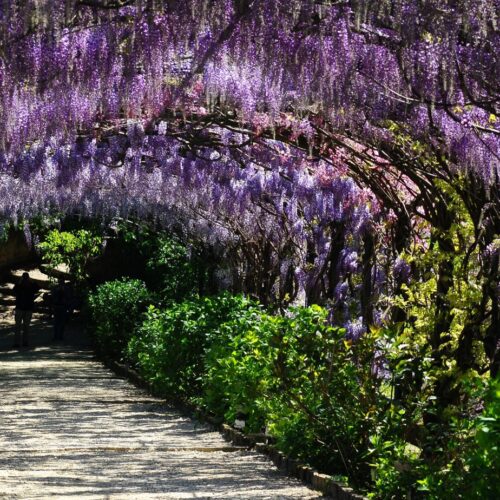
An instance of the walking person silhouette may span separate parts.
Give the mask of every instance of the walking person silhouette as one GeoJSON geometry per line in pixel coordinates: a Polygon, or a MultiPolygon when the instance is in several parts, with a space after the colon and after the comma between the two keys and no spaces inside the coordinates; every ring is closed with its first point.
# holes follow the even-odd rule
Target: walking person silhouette
{"type": "Polygon", "coordinates": [[[35,297],[38,291],[38,287],[30,277],[28,272],[24,272],[20,280],[14,287],[13,291],[15,298],[15,341],[14,348],[29,347],[30,345],[29,332],[30,324],[34,308],[35,297]]]}
{"type": "Polygon", "coordinates": [[[63,278],[59,278],[57,286],[52,290],[52,305],[54,317],[54,340],[64,340],[64,335],[65,327],[72,309],[73,301],[72,291],[70,287],[63,278]]]}

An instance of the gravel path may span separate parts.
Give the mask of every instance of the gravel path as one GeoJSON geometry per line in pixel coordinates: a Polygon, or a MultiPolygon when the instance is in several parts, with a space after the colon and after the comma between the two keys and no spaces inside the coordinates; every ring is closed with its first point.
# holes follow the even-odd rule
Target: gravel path
{"type": "MultiPolygon", "coordinates": [[[[47,337],[51,331],[41,324],[35,326],[33,337],[35,348],[20,352],[9,350],[8,345],[12,342],[11,321],[4,317],[0,330],[0,498],[35,498],[158,499],[247,498],[270,499],[304,499],[321,498],[320,494],[281,474],[266,457],[255,452],[237,448],[224,440],[220,434],[184,415],[119,378],[94,359],[93,355],[81,338],[72,345],[47,344],[47,337]]],[[[73,329],[69,334],[75,341],[78,336],[73,329]]]]}

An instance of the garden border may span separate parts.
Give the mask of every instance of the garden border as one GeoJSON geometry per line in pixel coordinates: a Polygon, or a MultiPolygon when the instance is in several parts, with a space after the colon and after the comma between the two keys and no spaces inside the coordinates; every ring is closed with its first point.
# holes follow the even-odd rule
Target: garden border
{"type": "MultiPolygon", "coordinates": [[[[335,480],[332,476],[320,473],[313,468],[304,464],[299,461],[288,456],[271,444],[260,442],[257,436],[247,435],[225,423],[218,421],[198,407],[179,400],[171,400],[176,408],[191,415],[195,413],[197,417],[211,425],[222,434],[225,439],[237,446],[245,446],[267,456],[279,470],[290,476],[298,479],[313,489],[321,492],[333,500],[369,500],[364,496],[357,493],[351,488],[335,480]]],[[[101,361],[110,369],[118,375],[126,378],[135,385],[148,391],[151,395],[165,398],[157,394],[152,385],[142,378],[136,371],[126,364],[107,358],[101,353],[96,353],[101,361]]]]}

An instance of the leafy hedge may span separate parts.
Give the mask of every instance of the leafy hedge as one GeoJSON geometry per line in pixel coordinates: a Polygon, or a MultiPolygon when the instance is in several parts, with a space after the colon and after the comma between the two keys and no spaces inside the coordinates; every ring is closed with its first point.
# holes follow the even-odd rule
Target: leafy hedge
{"type": "Polygon", "coordinates": [[[372,340],[368,337],[355,345],[345,340],[345,330],[328,325],[326,310],[317,306],[290,309],[288,316],[269,315],[255,308],[246,311],[236,319],[220,326],[220,334],[205,357],[206,376],[201,399],[205,406],[232,423],[238,413],[246,414],[248,430],[256,432],[265,427],[276,438],[281,449],[331,472],[358,476],[363,473],[369,473],[358,450],[367,449],[370,433],[374,431],[377,397],[372,390],[373,380],[371,373],[373,357],[372,340]]]}
{"type": "MultiPolygon", "coordinates": [[[[484,411],[469,419],[458,416],[442,443],[429,445],[442,447],[431,462],[426,457],[427,451],[412,444],[413,437],[406,430],[422,435],[427,429],[395,401],[392,390],[394,374],[388,379],[387,368],[381,360],[390,360],[389,333],[382,330],[369,332],[355,342],[346,339],[345,330],[328,324],[326,310],[318,306],[292,308],[283,315],[271,315],[257,304],[243,297],[226,294],[212,297],[193,298],[161,308],[148,304],[149,296],[144,283],[136,280],[105,283],[89,298],[99,344],[104,350],[125,356],[156,389],[170,399],[180,398],[194,403],[230,423],[244,417],[247,431],[256,432],[265,429],[276,438],[279,448],[327,472],[348,477],[354,485],[371,489],[374,498],[387,499],[411,498],[448,499],[495,499],[500,497],[497,479],[500,460],[499,383],[491,383],[484,411]]],[[[468,381],[471,401],[483,401],[485,392],[484,380],[471,372],[468,381]]],[[[415,408],[425,407],[417,400],[415,408]]]]}
{"type": "Polygon", "coordinates": [[[212,298],[208,297],[176,303],[164,310],[150,305],[142,324],[128,343],[127,354],[130,361],[135,364],[142,376],[153,384],[155,388],[170,398],[190,398],[196,396],[201,389],[205,368],[204,361],[206,353],[218,332],[218,328],[248,306],[250,302],[242,297],[223,294],[212,298]]]}
{"type": "Polygon", "coordinates": [[[375,422],[373,409],[376,405],[374,393],[368,389],[370,382],[372,343],[368,336],[356,345],[346,341],[344,329],[328,326],[326,310],[316,306],[292,309],[287,316],[269,315],[257,304],[241,296],[222,295],[187,300],[162,309],[151,304],[138,324],[141,307],[132,307],[132,301],[142,305],[147,298],[143,284],[132,280],[103,284],[91,298],[93,317],[101,322],[97,328],[98,339],[107,348],[118,348],[155,389],[170,399],[179,398],[193,402],[231,423],[239,416],[245,418],[247,431],[257,432],[266,429],[276,437],[282,449],[332,472],[356,477],[366,465],[358,450],[366,448],[375,422]],[[128,322],[125,331],[134,331],[131,336],[123,334],[125,317],[128,322]],[[351,394],[363,394],[361,398],[351,394]]]}
{"type": "Polygon", "coordinates": [[[105,283],[101,285],[93,292],[89,296],[88,300],[94,334],[98,348],[103,352],[114,357],[122,355],[130,339],[142,321],[142,315],[150,301],[150,294],[143,281],[132,279],[123,279],[105,283]]]}

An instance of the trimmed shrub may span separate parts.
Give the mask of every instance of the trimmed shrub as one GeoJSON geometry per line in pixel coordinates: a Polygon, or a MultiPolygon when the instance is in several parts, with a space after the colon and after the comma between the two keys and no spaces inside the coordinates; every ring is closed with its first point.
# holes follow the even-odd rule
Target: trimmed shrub
{"type": "Polygon", "coordinates": [[[287,316],[269,315],[256,308],[248,310],[237,318],[221,326],[220,332],[206,357],[206,377],[204,382],[203,401],[210,410],[223,416],[232,423],[238,414],[245,414],[247,431],[256,432],[265,427],[276,438],[281,449],[327,471],[354,477],[362,473],[369,475],[364,458],[359,451],[368,448],[370,434],[374,431],[376,420],[377,395],[375,389],[378,380],[372,374],[373,351],[373,339],[369,334],[355,344],[345,339],[345,329],[329,326],[326,310],[318,306],[291,309],[287,316]]]}
{"type": "Polygon", "coordinates": [[[200,298],[172,304],[170,308],[160,309],[154,306],[149,307],[144,321],[136,333],[130,340],[127,351],[128,357],[136,366],[142,376],[152,383],[156,390],[171,398],[187,399],[200,393],[205,368],[204,363],[205,353],[217,335],[220,325],[232,319],[235,314],[249,307],[249,301],[241,296],[232,296],[227,293],[218,296],[200,298]]]}
{"type": "Polygon", "coordinates": [[[123,279],[104,283],[97,287],[95,291],[90,293],[88,300],[93,329],[97,346],[103,352],[114,357],[119,357],[126,347],[129,340],[140,323],[144,312],[150,300],[150,295],[143,281],[133,279],[123,279]]]}

